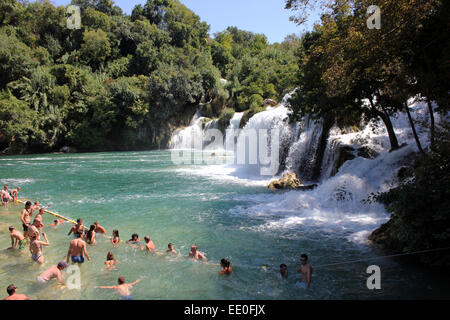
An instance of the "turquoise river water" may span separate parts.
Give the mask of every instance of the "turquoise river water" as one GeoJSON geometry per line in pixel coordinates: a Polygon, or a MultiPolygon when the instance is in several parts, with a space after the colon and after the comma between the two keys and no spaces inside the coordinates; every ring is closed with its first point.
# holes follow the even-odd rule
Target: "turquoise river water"
{"type": "Polygon", "coordinates": [[[7,250],[11,243],[7,227],[12,224],[22,231],[19,214],[24,205],[12,204],[0,209],[0,289],[13,283],[24,293],[35,299],[118,299],[117,293],[93,286],[114,285],[119,276],[125,276],[127,281],[142,280],[133,289],[134,299],[377,299],[450,298],[449,290],[440,275],[391,259],[383,258],[367,243],[349,240],[348,235],[333,228],[298,224],[291,228],[267,228],[267,221],[281,219],[279,215],[265,214],[254,214],[256,204],[264,212],[264,204],[281,196],[266,188],[266,181],[239,179],[226,174],[220,174],[215,166],[178,166],[172,163],[169,151],[140,152],[75,154],[69,155],[53,154],[5,157],[0,159],[1,168],[0,183],[13,188],[21,185],[20,197],[38,201],[49,209],[74,219],[81,217],[87,226],[96,220],[107,229],[108,236],[98,238],[97,246],[87,246],[92,259],[81,266],[81,290],[60,288],[54,282],[43,285],[36,282],[36,277],[46,268],[65,257],[71,236],[66,236],[70,228],[68,223],[53,229],[48,225],[55,219],[47,213],[44,217],[45,230],[52,245],[44,249],[45,262],[43,267],[33,263],[27,249],[22,252],[7,250]],[[114,228],[119,229],[122,240],[128,240],[132,233],[138,233],[142,240],[146,234],[152,238],[158,251],[164,252],[169,242],[174,243],[179,256],[149,255],[122,242],[115,250],[107,238],[114,228]],[[312,288],[308,292],[296,285],[299,280],[299,254],[308,252],[313,269],[312,288]],[[365,284],[369,275],[365,270],[372,264],[379,265],[382,271],[381,290],[369,290],[365,284]],[[207,264],[186,259],[191,244],[197,244],[208,260],[207,264]],[[225,257],[231,259],[233,274],[227,277],[217,275],[220,259],[225,257]],[[104,261],[110,249],[120,262],[115,270],[104,271],[104,261]],[[277,277],[280,263],[287,263],[290,273],[287,281],[277,277]],[[367,261],[324,267],[323,265],[361,259],[367,261]],[[252,208],[252,214],[247,214],[248,208],[252,208]]]}

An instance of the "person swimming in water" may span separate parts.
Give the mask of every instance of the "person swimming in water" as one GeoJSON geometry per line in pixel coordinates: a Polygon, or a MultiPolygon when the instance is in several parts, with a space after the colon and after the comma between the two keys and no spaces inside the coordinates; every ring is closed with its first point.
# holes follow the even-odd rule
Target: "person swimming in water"
{"type": "Polygon", "coordinates": [[[42,208],[39,206],[39,202],[37,201],[35,201],[33,205],[31,207],[32,210],[39,210],[42,208]]]}
{"type": "Polygon", "coordinates": [[[155,246],[153,242],[150,238],[149,236],[146,236],[145,235],[144,240],[146,244],[144,248],[146,251],[147,252],[152,253],[150,252],[154,252],[155,248],[155,246]]]}
{"type": "Polygon", "coordinates": [[[105,263],[107,269],[111,269],[114,268],[115,264],[119,262],[118,261],[117,258],[116,260],[113,253],[108,251],[105,263]]]}
{"type": "Polygon", "coordinates": [[[218,273],[221,275],[229,275],[233,272],[232,271],[230,264],[230,261],[224,258],[225,259],[221,259],[221,263],[220,264],[222,268],[222,270],[218,273]]]}
{"type": "Polygon", "coordinates": [[[90,258],[87,252],[86,247],[86,243],[81,237],[81,236],[80,232],[75,234],[77,238],[70,241],[69,249],[67,255],[66,262],[68,263],[70,258],[71,259],[73,263],[80,263],[78,264],[84,263],[84,254],[90,262],[90,258]]]}
{"type": "Polygon", "coordinates": [[[96,221],[93,223],[95,226],[95,230],[94,230],[96,234],[105,234],[107,233],[105,228],[100,225],[98,221],[96,221]]]}
{"type": "Polygon", "coordinates": [[[4,298],[4,300],[30,300],[31,298],[23,294],[18,294],[17,291],[17,287],[13,284],[12,284],[7,287],[7,289],[8,297],[4,298]]]}
{"type": "Polygon", "coordinates": [[[134,234],[130,237],[132,238],[126,242],[127,244],[136,245],[140,245],[140,241],[141,241],[138,235],[139,234],[134,234]]]}
{"type": "Polygon", "coordinates": [[[116,286],[97,286],[93,288],[111,289],[115,289],[119,294],[122,300],[133,300],[133,297],[130,291],[131,288],[139,282],[140,282],[140,278],[135,281],[131,283],[125,283],[125,278],[122,276],[118,278],[118,285],[116,286]]]}
{"type": "Polygon", "coordinates": [[[170,253],[175,254],[178,252],[174,249],[174,245],[171,243],[169,243],[168,246],[168,250],[166,250],[166,253],[170,253]]]}
{"type": "Polygon", "coordinates": [[[62,275],[61,271],[68,267],[68,265],[65,261],[61,261],[56,265],[54,265],[50,267],[50,268],[46,270],[37,277],[37,281],[40,283],[46,283],[50,281],[52,279],[57,279],[58,282],[63,285],[65,284],[62,279],[62,275]]]}
{"type": "Polygon", "coordinates": [[[89,244],[94,245],[96,244],[95,237],[96,233],[95,231],[96,227],[93,223],[90,227],[89,231],[87,231],[86,236],[86,242],[89,244]]]}
{"type": "Polygon", "coordinates": [[[16,249],[23,250],[25,247],[26,241],[24,236],[21,232],[17,230],[12,226],[9,227],[9,228],[11,239],[11,245],[12,245],[10,249],[16,249]]]}
{"type": "Polygon", "coordinates": [[[119,231],[116,229],[115,228],[112,232],[112,236],[111,241],[113,245],[114,248],[118,247],[120,242],[120,240],[119,231]]]}
{"type": "Polygon", "coordinates": [[[53,223],[50,224],[51,227],[55,227],[59,225],[64,223],[64,220],[62,219],[58,219],[60,220],[54,220],[53,223]]]}
{"type": "Polygon", "coordinates": [[[288,277],[288,269],[286,264],[281,264],[280,267],[280,273],[281,277],[287,279],[288,277]]]}
{"type": "Polygon", "coordinates": [[[49,246],[50,244],[45,233],[42,233],[43,236],[45,240],[45,242],[40,240],[40,236],[38,232],[36,235],[35,233],[30,244],[30,251],[32,255],[32,260],[37,263],[42,264],[44,263],[44,258],[42,250],[42,246],[49,246]]]}
{"type": "Polygon", "coordinates": [[[198,251],[198,247],[196,245],[192,245],[191,248],[191,250],[189,254],[189,257],[195,260],[201,260],[205,261],[207,260],[203,254],[198,251]]]}

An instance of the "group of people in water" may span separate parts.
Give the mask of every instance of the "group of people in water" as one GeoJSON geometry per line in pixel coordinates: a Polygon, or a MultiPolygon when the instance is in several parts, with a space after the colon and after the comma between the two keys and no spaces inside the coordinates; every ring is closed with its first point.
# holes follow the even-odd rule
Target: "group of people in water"
{"type": "MultiPolygon", "coordinates": [[[[23,229],[23,233],[13,226],[9,227],[11,242],[11,249],[24,250],[28,243],[32,261],[40,264],[44,264],[43,246],[50,246],[46,233],[42,232],[44,226],[42,216],[47,211],[36,202],[27,201],[24,208],[21,212],[20,219],[23,229]],[[38,211],[32,222],[33,211],[38,211]]],[[[64,285],[61,272],[68,267],[69,262],[80,264],[84,263],[85,259],[91,260],[87,250],[87,244],[96,245],[96,234],[106,235],[106,230],[96,221],[87,228],[80,217],[71,228],[67,235],[75,236],[70,242],[65,262],[61,261],[46,270],[37,277],[37,282],[46,283],[55,278],[59,284],[64,285]]],[[[117,291],[123,300],[132,300],[130,289],[141,280],[126,284],[124,277],[119,277],[117,286],[100,286],[95,288],[113,289],[117,291]]],[[[301,254],[301,266],[298,270],[301,274],[300,286],[309,289],[311,282],[312,267],[307,263],[307,254],[301,254]]],[[[156,253],[155,245],[148,235],[144,237],[145,245],[141,245],[141,240],[138,234],[133,234],[130,240],[125,241],[129,245],[144,250],[149,253],[156,253]]],[[[20,186],[8,193],[8,188],[6,184],[1,191],[2,205],[6,205],[11,200],[16,203],[20,186]]],[[[24,300],[30,298],[22,294],[18,294],[16,285],[12,284],[6,288],[9,296],[4,300],[24,300]]],[[[197,245],[192,245],[188,257],[196,260],[207,261],[205,255],[199,251],[197,245]]],[[[219,275],[232,275],[232,270],[230,261],[224,258],[220,262],[221,269],[219,275]]],[[[106,257],[105,266],[108,270],[113,269],[118,261],[110,250],[106,257]]],[[[117,248],[121,241],[118,229],[114,229],[110,238],[113,248],[117,248]]],[[[288,270],[286,264],[280,264],[280,277],[288,279],[288,270]]],[[[177,254],[173,244],[169,243],[165,254],[177,254]]],[[[55,227],[65,223],[64,219],[56,219],[49,226],[55,227]]]]}

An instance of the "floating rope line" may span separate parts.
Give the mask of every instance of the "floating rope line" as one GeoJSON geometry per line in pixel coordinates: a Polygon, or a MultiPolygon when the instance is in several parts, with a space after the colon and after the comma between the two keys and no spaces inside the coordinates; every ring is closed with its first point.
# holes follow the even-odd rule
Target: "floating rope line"
{"type": "MultiPolygon", "coordinates": [[[[67,218],[57,213],[55,213],[45,209],[44,212],[49,213],[57,217],[65,220],[73,224],[76,224],[76,222],[72,219],[67,218]]],[[[18,199],[16,201],[20,203],[25,204],[25,202],[18,199]]],[[[87,229],[86,226],[85,228],[87,229]]]]}
{"type": "Polygon", "coordinates": [[[441,248],[425,250],[407,253],[389,255],[385,256],[381,256],[372,258],[362,259],[356,260],[352,260],[344,262],[328,264],[316,266],[313,267],[315,268],[326,267],[331,266],[347,264],[359,262],[365,262],[369,260],[372,260],[384,258],[389,258],[401,256],[411,255],[424,253],[441,251],[450,250],[450,246],[446,248],[441,248]]]}

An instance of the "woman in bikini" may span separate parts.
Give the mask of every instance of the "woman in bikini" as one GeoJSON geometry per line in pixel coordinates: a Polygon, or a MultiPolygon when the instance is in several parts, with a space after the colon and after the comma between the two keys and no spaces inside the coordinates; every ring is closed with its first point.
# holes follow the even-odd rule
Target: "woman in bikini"
{"type": "Polygon", "coordinates": [[[112,269],[118,261],[119,260],[115,259],[114,254],[112,252],[108,252],[107,255],[107,257],[105,263],[107,269],[112,269]]]}
{"type": "Polygon", "coordinates": [[[44,262],[44,257],[43,255],[41,246],[49,246],[50,244],[47,238],[45,233],[42,233],[43,237],[44,237],[45,241],[40,241],[40,237],[38,232],[32,239],[32,241],[30,244],[30,251],[32,255],[32,260],[41,264],[44,262]]]}
{"type": "Polygon", "coordinates": [[[120,242],[119,231],[116,229],[112,231],[112,236],[111,241],[113,245],[114,248],[118,247],[120,242]]]}

